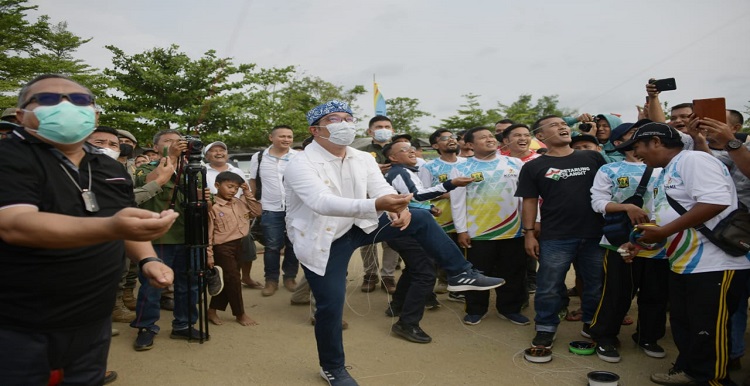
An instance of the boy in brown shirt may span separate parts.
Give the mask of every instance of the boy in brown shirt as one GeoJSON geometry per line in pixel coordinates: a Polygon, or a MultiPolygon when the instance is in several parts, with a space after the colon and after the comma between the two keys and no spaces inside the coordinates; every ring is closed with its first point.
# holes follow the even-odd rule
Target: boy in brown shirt
{"type": "Polygon", "coordinates": [[[241,177],[233,172],[226,171],[218,174],[215,181],[215,185],[218,191],[215,197],[215,201],[210,210],[208,226],[209,244],[207,251],[209,268],[213,268],[214,264],[222,268],[224,280],[224,287],[222,291],[211,299],[208,312],[208,320],[217,325],[221,325],[222,321],[217,314],[217,310],[225,311],[228,303],[231,307],[233,314],[236,318],[237,322],[244,326],[258,324],[244,312],[239,271],[242,254],[246,252],[243,248],[243,240],[249,235],[249,219],[260,215],[260,204],[255,200],[249,187],[241,177]],[[239,188],[243,188],[243,199],[234,198],[239,188]]]}

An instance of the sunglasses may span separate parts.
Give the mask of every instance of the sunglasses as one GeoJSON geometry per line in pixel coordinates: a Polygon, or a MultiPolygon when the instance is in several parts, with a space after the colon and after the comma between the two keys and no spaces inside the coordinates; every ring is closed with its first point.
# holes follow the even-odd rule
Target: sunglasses
{"type": "Polygon", "coordinates": [[[93,95],[85,93],[72,93],[68,94],[50,93],[38,93],[31,96],[31,98],[20,107],[23,108],[34,102],[42,106],[53,106],[60,103],[64,97],[73,104],[79,106],[88,106],[94,103],[95,99],[93,95]]]}

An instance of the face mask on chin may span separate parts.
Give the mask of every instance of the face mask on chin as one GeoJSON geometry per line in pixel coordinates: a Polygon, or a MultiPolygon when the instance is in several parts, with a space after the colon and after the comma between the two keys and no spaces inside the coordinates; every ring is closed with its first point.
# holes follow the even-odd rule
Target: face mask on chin
{"type": "Polygon", "coordinates": [[[32,111],[38,120],[39,124],[37,129],[29,129],[41,137],[51,142],[62,144],[73,144],[81,142],[86,138],[94,131],[96,118],[94,109],[90,106],[77,106],[67,101],[62,101],[61,103],[51,106],[38,106],[32,111]]]}
{"type": "Polygon", "coordinates": [[[330,134],[329,137],[320,137],[325,139],[334,144],[344,146],[348,146],[352,144],[355,138],[356,134],[356,128],[354,122],[347,122],[343,122],[335,123],[325,126],[328,130],[330,134]]]}
{"type": "Polygon", "coordinates": [[[120,154],[120,152],[109,148],[99,148],[99,149],[103,155],[104,154],[116,160],[119,158],[120,154]]]}

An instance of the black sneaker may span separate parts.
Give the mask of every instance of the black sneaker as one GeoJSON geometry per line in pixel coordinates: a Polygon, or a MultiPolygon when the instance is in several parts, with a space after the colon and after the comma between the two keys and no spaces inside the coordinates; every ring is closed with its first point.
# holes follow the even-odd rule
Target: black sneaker
{"type": "Polygon", "coordinates": [[[448,278],[448,291],[463,291],[474,290],[479,291],[492,289],[501,286],[505,284],[505,280],[501,278],[487,277],[477,270],[472,268],[465,271],[457,275],[448,278]]]}
{"type": "Polygon", "coordinates": [[[351,376],[348,372],[346,367],[342,367],[334,370],[325,370],[321,368],[320,372],[320,376],[327,381],[330,386],[358,386],[358,384],[351,376]]]}
{"type": "Polygon", "coordinates": [[[223,271],[221,267],[216,265],[211,269],[207,270],[205,274],[207,286],[207,291],[209,295],[214,296],[218,295],[224,288],[223,271]]]}
{"type": "Polygon", "coordinates": [[[588,323],[584,323],[581,331],[580,332],[581,336],[585,337],[586,338],[591,339],[590,330],[590,324],[588,323]]]}
{"type": "Polygon", "coordinates": [[[138,332],[137,337],[134,343],[134,349],[137,351],[143,351],[150,350],[153,346],[154,337],[156,333],[146,328],[140,328],[138,332]]]}
{"type": "Polygon", "coordinates": [[[529,282],[528,284],[527,282],[527,292],[530,294],[535,294],[536,292],[537,287],[536,283],[529,282]]]}
{"type": "Polygon", "coordinates": [[[417,325],[409,325],[398,322],[394,324],[393,323],[391,331],[396,334],[407,340],[416,343],[420,343],[425,344],[431,342],[431,337],[427,334],[417,325]]]}
{"type": "Polygon", "coordinates": [[[681,370],[678,370],[673,367],[666,373],[656,373],[652,374],[650,378],[652,382],[663,385],[696,385],[701,384],[681,370]]]}
{"type": "Polygon", "coordinates": [[[186,340],[191,339],[195,340],[206,339],[205,333],[202,333],[192,327],[180,330],[172,330],[170,337],[172,339],[182,339],[186,340]]]}
{"type": "Polygon", "coordinates": [[[550,350],[553,346],[553,343],[556,337],[556,332],[537,331],[535,336],[532,341],[532,347],[538,347],[542,346],[550,350]]]}
{"type": "Polygon", "coordinates": [[[662,358],[666,357],[666,353],[664,349],[659,345],[655,342],[639,342],[634,334],[632,337],[634,341],[644,352],[648,356],[654,358],[662,358]]]}
{"type": "Polygon", "coordinates": [[[616,363],[620,362],[621,358],[619,353],[614,345],[608,344],[603,345],[597,345],[596,349],[596,353],[599,358],[604,361],[611,363],[616,363]]]}

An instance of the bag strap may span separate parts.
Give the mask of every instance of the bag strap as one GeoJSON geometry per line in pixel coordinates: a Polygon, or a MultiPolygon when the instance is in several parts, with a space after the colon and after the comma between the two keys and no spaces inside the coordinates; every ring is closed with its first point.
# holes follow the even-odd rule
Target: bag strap
{"type": "MultiPolygon", "coordinates": [[[[672,199],[665,191],[665,195],[669,204],[678,214],[683,215],[688,211],[674,199],[672,199]]],[[[714,240],[712,230],[708,228],[703,223],[693,228],[699,231],[710,240],[714,240]]]]}
{"type": "Polygon", "coordinates": [[[653,168],[648,166],[647,166],[642,176],[639,184],[636,190],[636,191],[635,195],[642,198],[647,190],[647,186],[653,172],[653,168]]]}
{"type": "Polygon", "coordinates": [[[256,173],[255,183],[256,187],[256,191],[254,193],[256,200],[260,201],[262,192],[262,185],[260,171],[262,155],[263,155],[263,150],[261,150],[257,152],[258,156],[258,165],[256,173]]]}

